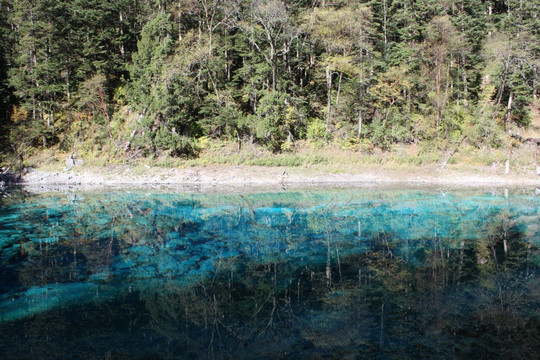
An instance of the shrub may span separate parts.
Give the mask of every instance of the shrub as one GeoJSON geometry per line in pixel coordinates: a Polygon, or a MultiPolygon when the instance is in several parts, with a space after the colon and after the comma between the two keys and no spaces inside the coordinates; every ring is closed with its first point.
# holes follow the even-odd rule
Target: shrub
{"type": "Polygon", "coordinates": [[[320,119],[316,118],[312,119],[308,125],[306,135],[308,142],[318,147],[324,145],[324,143],[328,142],[329,138],[329,134],[327,133],[325,127],[325,123],[320,119]]]}

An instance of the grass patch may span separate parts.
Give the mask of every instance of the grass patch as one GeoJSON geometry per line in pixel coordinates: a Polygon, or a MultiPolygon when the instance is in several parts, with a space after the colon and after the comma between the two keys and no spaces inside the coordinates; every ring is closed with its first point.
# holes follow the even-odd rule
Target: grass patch
{"type": "MultiPolygon", "coordinates": [[[[333,173],[337,174],[365,169],[410,170],[417,168],[439,166],[449,154],[448,150],[431,146],[427,143],[394,145],[388,152],[375,148],[369,153],[344,148],[339,144],[329,144],[315,148],[307,141],[298,141],[290,151],[275,154],[263,147],[253,144],[243,144],[240,150],[236,143],[217,140],[205,140],[203,149],[197,158],[190,159],[174,157],[165,152],[156,157],[134,157],[113,146],[98,150],[90,148],[78,153],[78,158],[84,161],[82,168],[99,168],[115,165],[128,165],[133,168],[148,168],[152,167],[169,168],[181,168],[215,166],[256,166],[302,168],[306,171],[318,173],[333,173]]],[[[501,171],[507,156],[507,149],[479,148],[464,143],[448,162],[447,167],[457,170],[470,171],[501,171]]],[[[25,160],[25,165],[39,168],[50,171],[59,171],[65,167],[65,161],[70,154],[53,148],[35,153],[25,160]]],[[[513,150],[511,162],[511,172],[522,173],[534,170],[534,148],[524,145],[513,150]]]]}

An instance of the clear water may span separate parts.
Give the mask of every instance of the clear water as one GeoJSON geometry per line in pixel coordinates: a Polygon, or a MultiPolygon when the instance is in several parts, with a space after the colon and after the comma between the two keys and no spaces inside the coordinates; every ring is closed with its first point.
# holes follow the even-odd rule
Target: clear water
{"type": "Polygon", "coordinates": [[[286,359],[325,358],[486,358],[540,358],[540,198],[533,189],[448,191],[397,189],[331,189],[327,190],[239,194],[187,194],[158,191],[62,192],[34,195],[14,191],[0,203],[0,355],[2,359],[78,358],[83,359],[229,358],[286,359]]]}

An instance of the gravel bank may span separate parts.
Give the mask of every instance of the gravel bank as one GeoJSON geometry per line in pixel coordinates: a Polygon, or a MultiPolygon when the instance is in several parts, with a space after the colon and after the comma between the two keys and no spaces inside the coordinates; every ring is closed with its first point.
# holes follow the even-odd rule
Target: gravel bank
{"type": "Polygon", "coordinates": [[[319,172],[315,169],[247,166],[214,166],[174,169],[148,167],[140,168],[131,168],[127,166],[111,166],[102,168],[75,168],[54,172],[31,169],[22,177],[22,184],[35,186],[45,185],[98,186],[152,186],[161,185],[176,186],[225,187],[294,187],[316,185],[341,185],[346,186],[376,184],[431,185],[441,185],[471,187],[490,186],[540,186],[540,177],[533,173],[524,175],[476,174],[448,170],[412,169],[411,171],[382,169],[378,170],[359,170],[336,174],[319,172]]]}

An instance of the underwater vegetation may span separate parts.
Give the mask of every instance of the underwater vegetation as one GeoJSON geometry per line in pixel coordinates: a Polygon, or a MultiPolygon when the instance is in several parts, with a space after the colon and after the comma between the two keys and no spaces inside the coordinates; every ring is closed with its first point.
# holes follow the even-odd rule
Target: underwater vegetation
{"type": "Polygon", "coordinates": [[[272,358],[501,358],[539,358],[540,319],[540,198],[528,189],[498,190],[330,189],[265,193],[227,194],[179,193],[143,190],[94,192],[71,191],[41,194],[13,191],[0,204],[0,351],[4,358],[272,358]]]}

